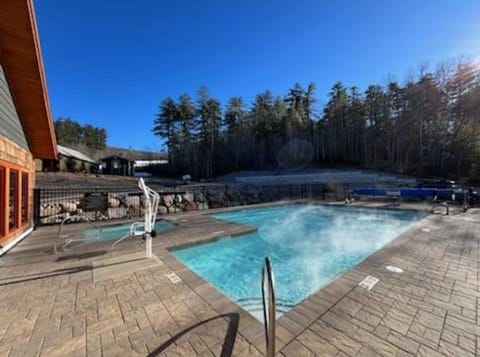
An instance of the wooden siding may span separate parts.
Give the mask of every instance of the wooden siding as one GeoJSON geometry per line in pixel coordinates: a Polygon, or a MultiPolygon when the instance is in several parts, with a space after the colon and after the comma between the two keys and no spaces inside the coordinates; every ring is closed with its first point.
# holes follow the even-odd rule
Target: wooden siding
{"type": "Polygon", "coordinates": [[[0,133],[14,142],[23,148],[28,149],[28,145],[21,122],[17,113],[9,87],[5,77],[5,74],[2,66],[0,63],[0,133]]]}

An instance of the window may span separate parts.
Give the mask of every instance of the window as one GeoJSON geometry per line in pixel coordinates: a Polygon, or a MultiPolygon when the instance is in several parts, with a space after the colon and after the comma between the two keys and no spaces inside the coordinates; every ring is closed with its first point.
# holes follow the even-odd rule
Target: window
{"type": "Polygon", "coordinates": [[[29,216],[29,183],[28,181],[29,177],[28,173],[23,172],[22,174],[22,178],[21,183],[22,181],[21,198],[21,218],[22,224],[23,224],[27,223],[29,219],[28,214],[29,216]]]}
{"type": "Polygon", "coordinates": [[[17,170],[10,169],[9,182],[9,205],[8,203],[9,214],[8,223],[9,231],[15,230],[19,226],[18,217],[18,187],[18,183],[19,175],[17,170]]]}
{"type": "Polygon", "coordinates": [[[6,194],[5,188],[6,182],[6,170],[5,168],[0,166],[0,237],[6,235],[5,220],[5,209],[6,204],[5,200],[6,194]]]}
{"type": "Polygon", "coordinates": [[[0,161],[0,241],[13,235],[20,229],[29,223],[30,219],[30,194],[29,173],[20,167],[11,163],[0,161]]]}

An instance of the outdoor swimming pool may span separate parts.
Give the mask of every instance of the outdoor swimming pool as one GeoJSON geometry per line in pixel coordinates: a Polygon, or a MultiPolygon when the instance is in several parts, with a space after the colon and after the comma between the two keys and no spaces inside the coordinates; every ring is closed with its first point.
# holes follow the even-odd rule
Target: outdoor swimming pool
{"type": "Polygon", "coordinates": [[[262,316],[261,293],[259,279],[264,257],[270,256],[275,276],[278,316],[285,313],[339,274],[347,271],[409,228],[413,223],[423,217],[423,213],[401,210],[364,209],[360,208],[294,204],[254,209],[250,209],[211,215],[215,218],[257,227],[259,232],[229,239],[225,239],[173,251],[174,256],[242,307],[261,320],[262,316]]]}
{"type": "MultiPolygon", "coordinates": [[[[98,230],[94,228],[85,230],[85,238],[88,240],[93,240],[98,239],[103,241],[106,240],[115,240],[121,238],[127,234],[130,229],[131,223],[126,224],[103,226],[100,235],[98,230]]],[[[164,220],[157,220],[155,224],[155,231],[158,233],[169,231],[175,229],[176,225],[168,221],[164,220]]]]}

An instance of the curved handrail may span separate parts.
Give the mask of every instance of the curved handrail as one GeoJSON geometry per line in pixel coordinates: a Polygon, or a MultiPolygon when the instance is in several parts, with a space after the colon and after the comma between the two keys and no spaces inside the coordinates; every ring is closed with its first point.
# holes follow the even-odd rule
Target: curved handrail
{"type": "Polygon", "coordinates": [[[264,320],[264,324],[266,347],[266,357],[273,357],[275,353],[275,331],[276,309],[274,281],[274,277],[269,257],[266,257],[261,273],[261,288],[264,320]],[[265,282],[268,284],[268,297],[266,296],[265,289],[265,282]],[[266,275],[267,281],[264,280],[266,275]],[[268,299],[268,308],[267,305],[267,297],[268,299]]]}
{"type": "Polygon", "coordinates": [[[430,212],[431,212],[431,214],[435,213],[436,208],[445,208],[445,215],[449,215],[449,205],[447,201],[433,205],[430,212]]]}
{"type": "MultiPolygon", "coordinates": [[[[56,242],[54,248],[54,253],[58,253],[57,246],[61,237],[61,232],[62,234],[64,224],[68,221],[75,219],[76,220],[83,220],[98,230],[100,234],[99,235],[98,240],[103,229],[101,227],[90,220],[87,216],[83,215],[73,215],[71,216],[65,217],[61,222],[61,223],[58,230],[56,242]]],[[[63,245],[62,248],[63,250],[69,244],[74,241],[77,241],[74,239],[67,239],[63,245]]],[[[78,241],[83,240],[85,239],[78,239],[78,241]]]]}

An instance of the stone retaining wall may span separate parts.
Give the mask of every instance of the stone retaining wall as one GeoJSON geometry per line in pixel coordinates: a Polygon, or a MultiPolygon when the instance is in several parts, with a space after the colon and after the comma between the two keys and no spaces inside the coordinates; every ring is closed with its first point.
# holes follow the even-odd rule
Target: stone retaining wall
{"type": "MultiPolygon", "coordinates": [[[[68,194],[68,190],[65,194],[43,198],[40,203],[38,224],[53,224],[60,223],[64,218],[75,215],[86,215],[89,219],[97,221],[139,217],[143,215],[144,206],[143,197],[140,192],[105,192],[108,196],[108,209],[101,211],[85,211],[85,201],[83,192],[73,192],[68,194]]],[[[254,204],[274,200],[273,195],[268,195],[260,188],[250,188],[246,191],[240,188],[220,186],[219,187],[197,188],[190,188],[180,193],[161,193],[161,199],[158,211],[159,215],[181,212],[254,204]]]]}

